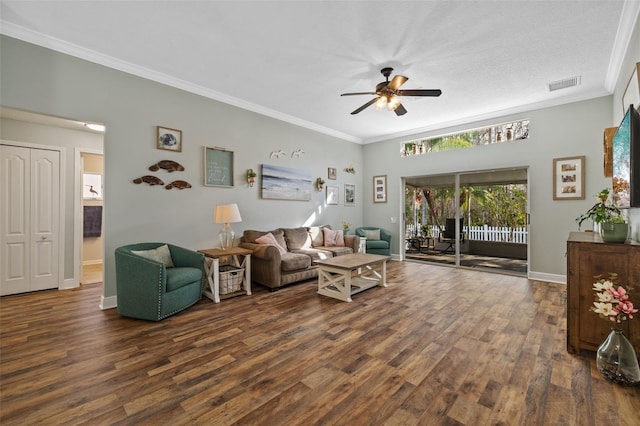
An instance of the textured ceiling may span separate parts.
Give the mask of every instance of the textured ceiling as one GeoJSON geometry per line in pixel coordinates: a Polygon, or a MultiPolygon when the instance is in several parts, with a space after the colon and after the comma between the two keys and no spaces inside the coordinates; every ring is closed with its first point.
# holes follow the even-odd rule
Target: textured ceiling
{"type": "Polygon", "coordinates": [[[365,143],[397,136],[405,136],[467,121],[610,94],[619,72],[619,59],[624,53],[630,35],[619,30],[629,9],[637,17],[638,8],[617,0],[601,1],[286,1],[157,1],[1,1],[1,33],[12,36],[200,94],[348,140],[365,143]],[[389,66],[410,79],[402,89],[442,89],[443,95],[437,98],[403,98],[408,113],[400,118],[391,112],[370,107],[354,117],[350,112],[370,100],[370,96],[339,97],[340,93],[370,91],[383,79],[379,69],[389,66]],[[580,86],[549,93],[547,83],[580,75],[580,86]]]}

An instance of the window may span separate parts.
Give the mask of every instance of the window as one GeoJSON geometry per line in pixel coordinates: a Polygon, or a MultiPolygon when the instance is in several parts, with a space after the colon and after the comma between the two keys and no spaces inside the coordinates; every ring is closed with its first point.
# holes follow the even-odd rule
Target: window
{"type": "Polygon", "coordinates": [[[511,122],[483,128],[475,129],[463,132],[455,133],[438,137],[428,138],[402,142],[400,153],[402,157],[463,148],[468,148],[480,145],[487,145],[513,141],[527,139],[529,134],[529,120],[523,120],[521,121],[511,122]]]}

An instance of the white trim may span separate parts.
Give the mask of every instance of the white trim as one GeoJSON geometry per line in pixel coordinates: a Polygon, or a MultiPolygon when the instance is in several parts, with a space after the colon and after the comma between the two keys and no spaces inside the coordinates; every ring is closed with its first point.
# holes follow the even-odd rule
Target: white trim
{"type": "Polygon", "coordinates": [[[610,92],[614,92],[618,79],[619,81],[620,74],[624,60],[638,16],[640,16],[640,2],[636,1],[625,1],[624,3],[619,22],[605,79],[605,89],[610,92]]]}
{"type": "MultiPolygon", "coordinates": [[[[428,132],[447,129],[459,126],[481,122],[486,120],[501,119],[505,117],[517,114],[529,114],[535,110],[568,104],[597,98],[611,95],[611,92],[604,90],[597,90],[570,97],[566,97],[537,102],[510,108],[488,112],[474,116],[461,117],[461,118],[447,122],[441,122],[431,125],[391,134],[377,136],[363,140],[363,144],[385,141],[400,138],[418,139],[431,135],[425,135],[428,132]]],[[[453,130],[447,133],[454,133],[457,131],[453,130]]],[[[516,121],[516,119],[510,121],[516,121]]]]}
{"type": "Polygon", "coordinates": [[[99,307],[101,310],[112,309],[117,307],[117,296],[112,296],[106,297],[102,294],[100,302],[99,307]]]}
{"type": "MultiPolygon", "coordinates": [[[[82,257],[83,232],[82,225],[83,208],[82,189],[82,178],[83,166],[81,153],[86,153],[100,155],[104,155],[104,150],[81,148],[76,147],[74,151],[74,213],[74,245],[73,250],[75,262],[74,275],[77,285],[80,285],[82,274],[82,267],[85,263],[82,257]]],[[[103,254],[103,259],[98,262],[104,263],[104,238],[102,250],[103,254]]],[[[104,270],[103,272],[103,294],[104,292],[104,270]]],[[[106,203],[103,200],[103,205],[106,203]]]]}
{"type": "Polygon", "coordinates": [[[79,284],[75,281],[74,277],[69,279],[64,279],[62,284],[59,288],[59,290],[67,290],[79,287],[79,284]]]}
{"type": "Polygon", "coordinates": [[[37,45],[117,70],[176,88],[250,111],[344,140],[356,143],[362,143],[362,139],[286,114],[215,91],[177,78],[106,55],[90,50],[69,42],[37,32],[4,20],[0,20],[0,33],[37,45]]]}
{"type": "Polygon", "coordinates": [[[528,279],[531,280],[541,281],[562,284],[566,284],[566,275],[561,275],[530,271],[528,275],[528,279]]]}

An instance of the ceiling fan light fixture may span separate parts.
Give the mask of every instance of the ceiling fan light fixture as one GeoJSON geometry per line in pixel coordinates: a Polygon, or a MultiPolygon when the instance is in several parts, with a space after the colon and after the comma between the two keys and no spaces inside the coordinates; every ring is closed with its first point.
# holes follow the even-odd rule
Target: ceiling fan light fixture
{"type": "Polygon", "coordinates": [[[387,102],[387,107],[389,111],[393,111],[396,109],[397,109],[401,102],[399,97],[395,95],[393,95],[390,99],[388,103],[387,102]]]}
{"type": "Polygon", "coordinates": [[[381,110],[382,109],[387,105],[388,101],[386,96],[380,96],[376,102],[375,103],[375,107],[377,110],[381,110]]]}

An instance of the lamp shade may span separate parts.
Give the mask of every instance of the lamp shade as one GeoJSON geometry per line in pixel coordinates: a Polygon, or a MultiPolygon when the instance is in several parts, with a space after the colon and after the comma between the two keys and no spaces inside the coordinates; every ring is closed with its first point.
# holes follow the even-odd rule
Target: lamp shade
{"type": "Polygon", "coordinates": [[[214,212],[214,223],[232,223],[241,222],[242,220],[237,204],[233,203],[234,204],[216,205],[214,212]]]}

